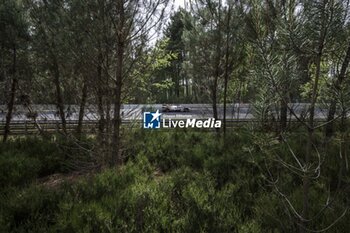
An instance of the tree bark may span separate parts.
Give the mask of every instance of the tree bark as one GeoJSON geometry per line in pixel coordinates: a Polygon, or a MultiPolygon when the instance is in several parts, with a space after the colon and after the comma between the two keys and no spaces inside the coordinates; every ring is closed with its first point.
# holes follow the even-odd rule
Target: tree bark
{"type": "Polygon", "coordinates": [[[229,39],[230,21],[231,9],[231,5],[229,5],[228,14],[227,12],[226,36],[226,43],[225,60],[225,64],[224,83],[224,93],[223,120],[223,127],[224,137],[226,134],[226,120],[227,102],[227,90],[229,75],[229,39]]]}
{"type": "Polygon", "coordinates": [[[122,71],[124,55],[123,57],[124,49],[124,45],[123,43],[119,43],[118,48],[117,62],[116,81],[115,94],[114,115],[114,122],[113,143],[113,148],[114,146],[112,161],[113,165],[121,165],[122,162],[119,154],[120,146],[120,133],[121,119],[120,115],[121,101],[122,79],[123,75],[122,76],[123,69],[122,71]]]}
{"type": "Polygon", "coordinates": [[[114,111],[114,121],[113,138],[112,143],[113,141],[112,158],[112,165],[117,166],[122,165],[122,160],[119,152],[121,148],[120,137],[121,118],[120,114],[121,104],[121,94],[123,79],[124,52],[125,46],[125,41],[124,28],[125,18],[124,0],[119,0],[118,3],[117,10],[119,13],[119,32],[117,36],[117,53],[116,80],[115,84],[116,84],[114,92],[115,96],[114,111]]]}
{"type": "Polygon", "coordinates": [[[218,81],[220,74],[220,68],[221,48],[221,0],[219,0],[218,13],[217,37],[216,46],[216,60],[214,76],[214,80],[212,88],[212,100],[213,116],[215,120],[218,119],[217,100],[217,91],[218,81]]]}
{"type": "MultiPolygon", "coordinates": [[[[7,89],[7,83],[5,77],[5,70],[4,63],[5,59],[4,55],[2,56],[0,56],[0,82],[5,82],[5,86],[3,90],[8,90],[7,89]]],[[[4,91],[1,93],[0,100],[0,104],[6,104],[6,92],[4,91]]],[[[1,52],[2,54],[5,48],[4,43],[4,42],[1,45],[1,52]]]]}
{"type": "Polygon", "coordinates": [[[176,65],[176,79],[175,77],[176,83],[176,91],[175,89],[177,101],[179,101],[180,95],[180,71],[178,66],[176,63],[175,67],[176,65]]]}
{"type": "MultiPolygon", "coordinates": [[[[326,126],[326,131],[325,133],[327,137],[331,137],[333,135],[334,127],[333,121],[335,116],[336,110],[337,98],[335,93],[332,98],[328,114],[327,119],[328,123],[326,126]]],[[[335,89],[336,92],[337,92],[341,91],[341,86],[346,75],[346,72],[349,65],[350,59],[350,41],[348,47],[346,54],[346,55],[342,64],[340,72],[336,81],[334,85],[335,89]]]]}
{"type": "Polygon", "coordinates": [[[56,96],[57,106],[59,111],[60,119],[61,117],[62,128],[65,134],[66,132],[67,134],[66,127],[66,120],[65,116],[63,99],[60,84],[60,73],[58,64],[56,56],[52,55],[53,63],[52,72],[53,70],[54,78],[54,82],[56,90],[56,96]]]}
{"type": "Polygon", "coordinates": [[[79,113],[78,122],[77,131],[78,137],[80,137],[82,132],[82,128],[83,120],[85,112],[85,108],[87,96],[87,84],[85,78],[83,84],[81,100],[80,104],[79,113]]]}
{"type": "Polygon", "coordinates": [[[284,132],[285,131],[287,127],[288,115],[288,101],[285,100],[287,99],[280,101],[280,132],[284,132]]]}
{"type": "MultiPolygon", "coordinates": [[[[314,122],[315,106],[317,101],[318,93],[318,87],[321,71],[321,61],[323,53],[324,43],[326,34],[325,17],[325,2],[323,8],[321,15],[322,25],[319,43],[315,62],[316,66],[315,80],[313,84],[312,95],[310,106],[309,126],[308,131],[308,135],[307,150],[305,154],[305,167],[309,167],[310,160],[313,147],[314,143],[314,122]]],[[[306,169],[303,179],[303,213],[302,218],[307,219],[309,215],[309,198],[310,180],[308,172],[306,169]]],[[[301,231],[303,232],[306,230],[302,227],[301,231]]],[[[303,224],[304,226],[304,221],[303,224]]]]}
{"type": "Polygon", "coordinates": [[[103,103],[104,89],[103,91],[104,84],[102,78],[102,55],[100,52],[98,56],[97,75],[97,106],[100,119],[99,118],[98,127],[98,137],[101,143],[103,143],[105,125],[104,108],[103,103]]]}
{"type": "MultiPolygon", "coordinates": [[[[106,158],[110,158],[111,156],[111,138],[113,127],[111,119],[111,107],[113,99],[109,98],[106,98],[106,102],[105,100],[106,105],[105,124],[107,138],[106,136],[106,158]]],[[[113,92],[110,86],[109,73],[108,74],[109,64],[109,58],[107,52],[106,55],[106,68],[105,72],[104,72],[107,79],[106,78],[105,94],[106,92],[108,96],[113,96],[113,92]]]]}
{"type": "Polygon", "coordinates": [[[13,49],[13,56],[12,79],[11,90],[10,95],[10,99],[7,106],[7,111],[5,127],[4,133],[3,142],[6,142],[9,134],[10,132],[10,125],[12,117],[12,115],[15,99],[16,91],[18,83],[18,80],[16,76],[17,56],[16,46],[14,44],[13,49]]]}
{"type": "Polygon", "coordinates": [[[218,119],[217,101],[217,87],[216,89],[217,83],[217,79],[219,78],[215,77],[215,79],[214,84],[215,82],[212,92],[213,92],[212,95],[212,102],[213,116],[215,120],[218,119]]]}

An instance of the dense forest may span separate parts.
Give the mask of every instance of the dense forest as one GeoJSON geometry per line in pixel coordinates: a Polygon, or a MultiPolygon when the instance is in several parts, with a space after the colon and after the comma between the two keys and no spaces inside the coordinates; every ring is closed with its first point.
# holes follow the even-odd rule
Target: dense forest
{"type": "Polygon", "coordinates": [[[350,146],[349,109],[350,103],[350,0],[45,0],[0,0],[0,232],[283,232],[350,232],[350,177],[348,157],[350,146]],[[213,119],[222,121],[222,127],[214,129],[144,129],[137,119],[125,122],[124,106],[153,106],[157,104],[206,104],[213,119]],[[39,118],[38,105],[43,109],[53,107],[57,119],[54,130],[48,130],[46,121],[39,118]],[[248,120],[230,119],[229,115],[241,104],[250,105],[252,117],[248,120]],[[32,134],[15,133],[22,124],[32,124],[36,131],[32,134]],[[85,119],[92,109],[98,118],[92,124],[85,119]],[[73,125],[69,115],[74,105],[77,117],[73,125]],[[16,120],[16,114],[26,114],[25,123],[16,120]]]}

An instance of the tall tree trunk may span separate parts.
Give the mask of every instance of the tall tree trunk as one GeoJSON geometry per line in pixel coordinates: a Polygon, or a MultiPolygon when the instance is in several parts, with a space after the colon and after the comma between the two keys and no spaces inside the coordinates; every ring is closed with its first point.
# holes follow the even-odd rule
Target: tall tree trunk
{"type": "Polygon", "coordinates": [[[212,85],[212,100],[213,116],[215,120],[218,119],[217,99],[217,90],[219,75],[220,64],[219,60],[220,62],[219,56],[220,58],[220,52],[218,50],[220,50],[220,48],[218,48],[217,53],[218,51],[218,56],[217,60],[218,60],[216,65],[214,77],[214,81],[212,85]]]}
{"type": "Polygon", "coordinates": [[[84,78],[84,82],[83,84],[81,100],[80,104],[79,113],[78,122],[77,131],[78,137],[80,137],[82,132],[82,128],[83,120],[85,112],[85,108],[87,96],[87,87],[86,78],[84,78]]]}
{"type": "Polygon", "coordinates": [[[224,97],[223,116],[223,125],[224,137],[226,134],[226,120],[227,102],[227,90],[229,75],[229,39],[230,21],[231,9],[231,5],[229,5],[228,13],[227,14],[226,33],[226,43],[225,60],[225,64],[224,83],[224,97]]]}
{"type": "MultiPolygon", "coordinates": [[[[5,69],[4,64],[5,58],[4,56],[0,56],[0,82],[5,82],[5,88],[4,86],[3,90],[7,90],[7,83],[5,77],[5,69]]],[[[0,104],[6,104],[6,92],[4,91],[1,92],[0,100],[0,104]]],[[[4,48],[4,43],[2,43],[1,46],[1,54],[3,54],[4,48]]]]}
{"type": "MultiPolygon", "coordinates": [[[[325,3],[324,3],[322,15],[322,26],[320,38],[318,48],[318,53],[316,57],[316,68],[315,79],[313,85],[312,93],[312,97],[310,105],[310,111],[309,122],[308,135],[307,150],[305,154],[305,166],[309,168],[310,161],[314,143],[314,122],[315,106],[317,101],[318,93],[318,88],[321,71],[321,61],[323,53],[324,43],[326,32],[324,19],[325,3]]],[[[309,215],[309,199],[310,179],[308,176],[308,171],[306,171],[303,178],[303,213],[302,218],[307,219],[309,215]]],[[[302,227],[301,231],[303,232],[306,230],[302,227]]]]}
{"type": "Polygon", "coordinates": [[[103,39],[101,44],[99,44],[100,52],[99,56],[100,64],[104,64],[104,68],[101,71],[104,78],[103,85],[101,89],[103,93],[100,94],[105,96],[105,97],[103,102],[105,106],[104,107],[105,111],[102,110],[104,117],[103,121],[104,141],[104,165],[107,165],[109,163],[111,156],[111,152],[110,148],[111,142],[111,118],[110,114],[111,108],[111,96],[113,96],[110,90],[109,83],[109,61],[110,45],[109,41],[110,29],[108,25],[108,20],[109,16],[106,13],[106,1],[100,7],[102,21],[103,39]],[[103,60],[102,58],[103,55],[103,60]]]}
{"type": "Polygon", "coordinates": [[[66,120],[65,116],[63,99],[61,91],[60,82],[60,75],[59,68],[57,60],[57,58],[53,55],[52,60],[53,58],[53,65],[54,81],[55,86],[56,90],[56,96],[57,106],[59,110],[59,114],[61,119],[62,127],[64,133],[67,133],[66,128],[66,120]]]}
{"type": "Polygon", "coordinates": [[[212,102],[213,116],[215,120],[218,119],[217,101],[217,87],[216,89],[217,83],[217,79],[219,78],[215,77],[215,79],[214,84],[215,82],[212,92],[212,102]]]}
{"type": "Polygon", "coordinates": [[[101,146],[103,146],[104,136],[105,122],[103,101],[104,91],[104,83],[102,79],[102,55],[100,52],[98,56],[97,75],[97,106],[99,115],[98,130],[98,136],[101,146]]]}
{"type": "Polygon", "coordinates": [[[123,71],[122,66],[123,68],[124,50],[124,45],[123,43],[119,43],[118,48],[117,61],[116,82],[115,92],[114,117],[114,122],[113,143],[113,154],[112,161],[113,165],[119,165],[122,163],[119,152],[121,143],[120,142],[120,135],[121,119],[120,115],[121,101],[122,79],[123,77],[122,73],[123,71]]]}
{"type": "Polygon", "coordinates": [[[221,48],[221,0],[219,0],[218,13],[217,37],[216,46],[216,60],[213,86],[212,87],[212,100],[213,116],[215,120],[218,119],[217,100],[217,93],[218,81],[220,74],[220,68],[221,48]]]}
{"type": "Polygon", "coordinates": [[[189,81],[187,75],[185,75],[185,80],[184,78],[186,86],[185,87],[186,93],[186,97],[187,101],[189,101],[189,97],[188,99],[189,95],[189,81]]]}
{"type": "MultiPolygon", "coordinates": [[[[337,100],[336,93],[333,94],[327,118],[328,123],[326,126],[326,131],[325,133],[327,137],[329,137],[333,135],[333,130],[334,126],[333,121],[335,116],[336,110],[337,100]]],[[[346,55],[342,64],[340,72],[334,86],[335,87],[335,91],[337,92],[341,91],[341,86],[345,77],[347,69],[349,65],[350,59],[350,41],[348,47],[346,54],[346,55]]]]}
{"type": "Polygon", "coordinates": [[[105,113],[105,100],[108,93],[105,93],[105,86],[106,84],[103,79],[103,74],[102,70],[103,62],[103,56],[101,51],[101,47],[99,45],[99,51],[98,51],[96,72],[97,78],[96,87],[97,97],[96,95],[97,101],[97,110],[99,118],[98,123],[98,125],[97,142],[99,146],[98,150],[101,156],[99,160],[101,166],[104,167],[108,165],[110,160],[109,155],[107,152],[107,138],[110,136],[105,133],[106,126],[105,113]]]}
{"type": "Polygon", "coordinates": [[[119,32],[117,36],[117,53],[116,80],[115,85],[116,83],[114,94],[115,94],[114,113],[114,125],[113,138],[112,143],[113,141],[112,160],[112,165],[117,166],[122,165],[122,160],[120,154],[121,145],[120,138],[121,118],[120,114],[121,104],[121,94],[123,78],[124,53],[125,45],[125,39],[124,30],[125,16],[124,1],[120,0],[118,2],[117,10],[119,14],[119,32]]]}
{"type": "Polygon", "coordinates": [[[282,133],[286,130],[287,126],[288,116],[288,108],[289,96],[289,92],[287,82],[289,76],[288,72],[289,70],[288,63],[285,58],[284,61],[284,65],[286,69],[286,70],[282,77],[281,88],[282,86],[282,93],[280,99],[280,110],[279,108],[280,114],[280,127],[279,132],[282,133]]]}
{"type": "Polygon", "coordinates": [[[16,76],[17,56],[16,45],[14,45],[13,48],[13,58],[12,77],[12,81],[11,88],[10,99],[7,106],[7,111],[5,127],[4,133],[3,142],[6,142],[9,134],[10,132],[10,125],[12,117],[13,108],[15,100],[16,90],[18,83],[17,77],[16,76]]]}
{"type": "MultiPolygon", "coordinates": [[[[106,98],[106,136],[107,134],[106,141],[106,158],[110,158],[111,156],[111,136],[110,138],[112,128],[111,121],[111,107],[112,101],[111,103],[111,98],[106,98]]],[[[110,87],[109,80],[108,76],[109,62],[108,54],[106,54],[106,65],[105,76],[107,77],[106,81],[105,94],[106,92],[108,96],[113,96],[113,94],[110,87]]]]}
{"type": "MultiPolygon", "coordinates": [[[[314,84],[313,82],[312,97],[310,107],[309,125],[308,130],[308,135],[307,150],[305,154],[305,167],[309,168],[310,164],[311,156],[315,139],[314,138],[314,122],[315,106],[317,101],[318,93],[318,89],[319,81],[321,73],[321,64],[325,42],[325,40],[327,33],[327,17],[325,12],[326,8],[327,1],[323,1],[322,5],[320,21],[321,21],[321,26],[320,35],[315,63],[316,65],[316,70],[314,84]]],[[[309,195],[310,183],[309,172],[310,171],[306,170],[303,180],[303,213],[302,217],[307,220],[309,216],[309,195]]],[[[302,228],[301,231],[305,233],[305,228],[302,228]]],[[[302,225],[306,224],[304,221],[302,225]]]]}
{"type": "MultiPolygon", "coordinates": [[[[224,91],[224,95],[223,112],[223,130],[225,136],[226,133],[226,120],[227,104],[227,92],[228,78],[228,74],[225,74],[224,91]]],[[[226,70],[225,73],[227,72],[226,70]]]]}
{"type": "Polygon", "coordinates": [[[180,95],[180,81],[179,70],[176,64],[176,72],[175,76],[176,75],[175,80],[176,86],[175,84],[176,89],[175,87],[175,93],[177,101],[179,101],[180,95]]]}
{"type": "Polygon", "coordinates": [[[288,115],[288,102],[286,98],[283,100],[281,100],[280,105],[280,132],[284,132],[285,131],[287,127],[288,115]]]}

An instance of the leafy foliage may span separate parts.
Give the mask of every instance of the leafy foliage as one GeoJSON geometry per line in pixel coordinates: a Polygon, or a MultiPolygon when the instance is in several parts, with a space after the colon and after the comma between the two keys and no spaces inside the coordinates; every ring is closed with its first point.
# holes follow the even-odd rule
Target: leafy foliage
{"type": "MultiPolygon", "coordinates": [[[[43,147],[28,147],[26,141],[10,142],[7,147],[1,150],[9,152],[17,146],[16,162],[4,153],[2,157],[3,163],[14,163],[13,168],[18,167],[17,171],[21,176],[17,178],[4,170],[1,174],[1,180],[12,176],[12,183],[3,183],[2,199],[0,207],[2,211],[0,220],[3,231],[61,232],[161,232],[165,231],[180,232],[270,232],[297,231],[298,227],[293,220],[293,215],[283,199],[273,186],[269,185],[270,178],[264,167],[269,167],[274,174],[280,174],[278,188],[286,194],[298,210],[301,205],[300,189],[294,189],[300,180],[285,170],[275,159],[275,154],[287,162],[292,162],[287,145],[278,141],[271,135],[260,133],[253,135],[244,130],[229,134],[225,140],[217,138],[215,134],[194,131],[184,132],[177,131],[165,132],[157,132],[137,130],[127,139],[131,142],[136,138],[143,138],[125,151],[129,159],[125,165],[117,169],[109,169],[79,178],[74,181],[67,181],[54,188],[34,181],[39,170],[33,169],[34,164],[45,164],[45,156],[27,159],[25,164],[17,157],[25,153],[37,151],[45,147],[46,152],[57,149],[55,144],[46,144],[35,139],[30,142],[33,146],[36,142],[43,147]],[[29,168],[34,174],[27,174],[29,168]],[[21,186],[22,182],[26,182],[27,186],[21,186]]],[[[312,188],[310,198],[315,203],[327,202],[328,176],[337,176],[337,170],[326,169],[319,184],[312,188]]],[[[326,211],[320,216],[319,221],[310,227],[320,228],[330,223],[330,219],[334,219],[335,211],[326,211]]],[[[335,194],[334,199],[331,205],[341,213],[344,204],[349,201],[345,193],[335,194]]],[[[297,143],[303,136],[290,135],[290,146],[297,149],[294,153],[302,153],[305,149],[297,143]]],[[[332,228],[335,232],[345,230],[347,215],[337,225],[332,228]]],[[[327,153],[336,154],[336,144],[327,153]]],[[[335,163],[334,159],[327,157],[329,163],[335,163]]],[[[317,211],[318,206],[311,206],[312,211],[317,211]]]]}

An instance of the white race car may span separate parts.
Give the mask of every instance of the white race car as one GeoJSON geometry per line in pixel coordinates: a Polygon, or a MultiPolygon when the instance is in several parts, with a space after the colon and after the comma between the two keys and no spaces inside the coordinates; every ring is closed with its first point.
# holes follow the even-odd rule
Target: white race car
{"type": "Polygon", "coordinates": [[[182,105],[176,105],[173,104],[169,105],[163,105],[162,108],[162,112],[188,112],[191,110],[187,107],[183,107],[182,105]]]}

